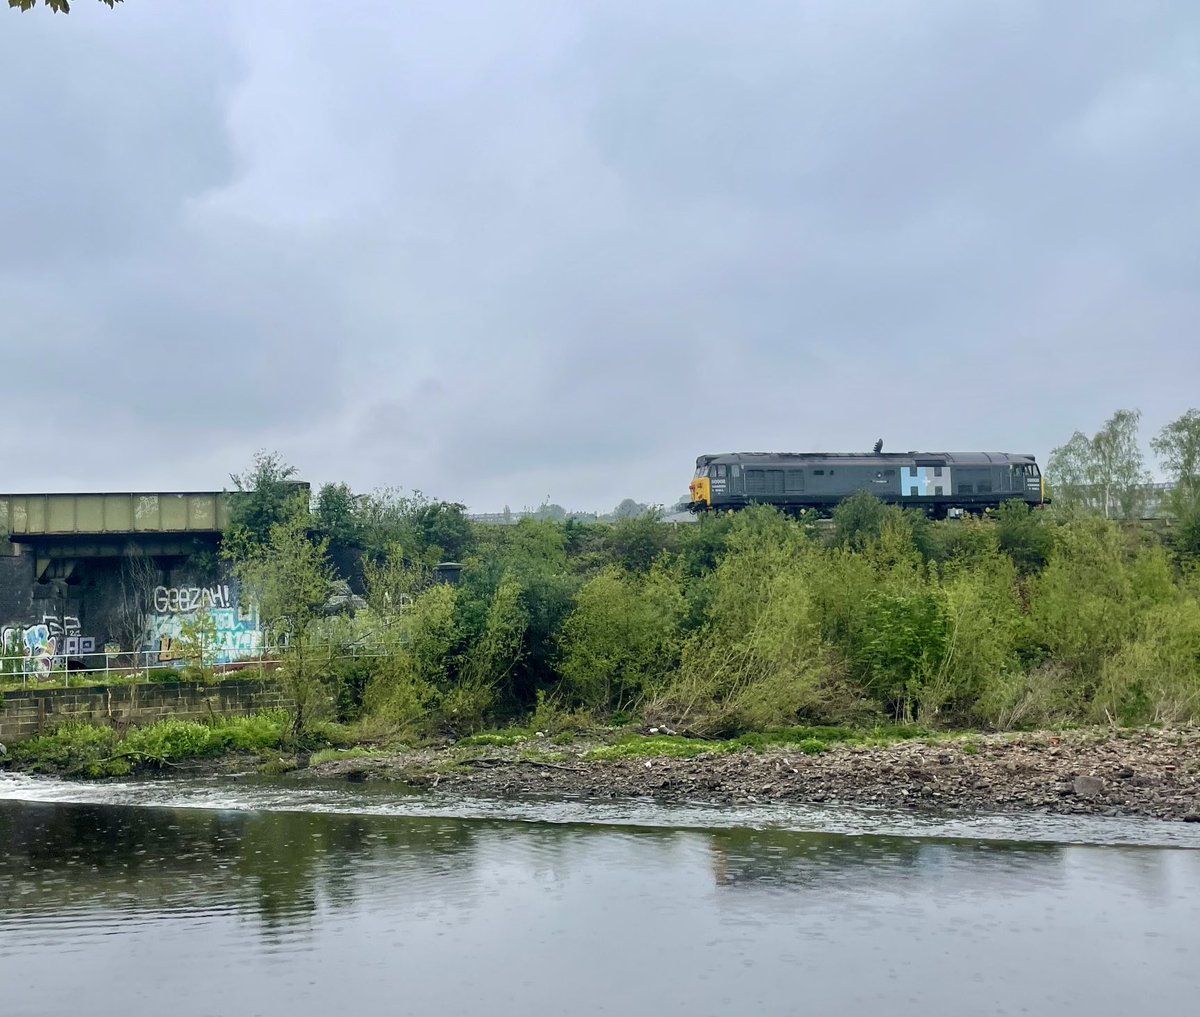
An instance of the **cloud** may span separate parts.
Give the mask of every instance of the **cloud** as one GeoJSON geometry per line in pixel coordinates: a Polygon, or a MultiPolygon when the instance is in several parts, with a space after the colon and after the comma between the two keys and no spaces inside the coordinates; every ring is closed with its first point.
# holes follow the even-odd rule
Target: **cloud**
{"type": "Polygon", "coordinates": [[[1093,5],[1085,22],[1055,3],[740,4],[596,2],[400,7],[382,1],[224,3],[80,9],[67,18],[9,15],[0,43],[0,61],[30,87],[0,111],[0,129],[21,158],[17,184],[1,192],[0,334],[17,445],[36,449],[10,475],[10,487],[214,487],[260,447],[279,448],[309,479],[416,488],[485,509],[551,500],[583,508],[678,497],[697,453],[740,448],[867,448],[882,433],[890,447],[986,448],[1046,454],[1077,427],[1093,431],[1117,406],[1141,406],[1147,435],[1195,402],[1196,236],[1200,16],[1182,0],[1134,12],[1116,1],[1093,5]]]}

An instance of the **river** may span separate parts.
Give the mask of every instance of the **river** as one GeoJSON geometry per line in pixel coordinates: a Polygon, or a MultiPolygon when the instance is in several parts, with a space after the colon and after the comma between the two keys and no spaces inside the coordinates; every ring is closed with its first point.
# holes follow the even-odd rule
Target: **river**
{"type": "Polygon", "coordinates": [[[1200,829],[1193,825],[1043,817],[946,821],[849,809],[725,809],[695,805],[666,810],[648,803],[488,802],[406,794],[388,787],[299,786],[282,781],[224,779],[85,784],[0,775],[0,1012],[7,1017],[199,1017],[203,1015],[489,1015],[886,1015],[1186,1013],[1200,990],[1200,829]]]}

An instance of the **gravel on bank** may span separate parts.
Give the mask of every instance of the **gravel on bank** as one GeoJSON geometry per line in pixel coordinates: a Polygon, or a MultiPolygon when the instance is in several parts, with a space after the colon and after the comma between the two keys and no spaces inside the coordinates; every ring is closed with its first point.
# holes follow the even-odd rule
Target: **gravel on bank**
{"type": "Polygon", "coordinates": [[[296,771],[297,779],[391,780],[474,795],[513,797],[559,795],[588,799],[649,798],[664,802],[757,803],[838,803],[950,813],[1044,813],[1148,817],[1172,821],[1200,822],[1200,728],[1115,730],[1095,729],[904,741],[886,745],[832,744],[826,751],[807,755],[792,747],[705,754],[683,758],[664,756],[603,760],[586,758],[596,742],[561,746],[539,738],[517,746],[429,749],[333,760],[296,771]]]}

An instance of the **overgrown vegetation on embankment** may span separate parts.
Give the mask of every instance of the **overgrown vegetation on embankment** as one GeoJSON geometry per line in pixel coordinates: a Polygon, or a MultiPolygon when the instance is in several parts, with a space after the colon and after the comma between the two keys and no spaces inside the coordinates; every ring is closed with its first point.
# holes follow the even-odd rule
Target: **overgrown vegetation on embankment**
{"type": "Polygon", "coordinates": [[[146,773],[178,774],[257,771],[297,780],[390,781],[470,797],[534,798],[565,795],[577,799],[651,798],[661,802],[820,804],[833,803],[964,813],[1031,812],[1136,816],[1200,822],[1200,728],[1085,728],[1021,733],[931,732],[908,726],[866,730],[817,726],[745,734],[735,738],[710,740],[624,728],[547,731],[512,728],[417,745],[353,743],[362,731],[326,724],[297,744],[287,714],[277,713],[205,724],[170,720],[121,736],[108,729],[74,725],[15,747],[15,758],[3,762],[27,771],[93,777],[146,773]]]}
{"type": "Polygon", "coordinates": [[[1,763],[22,771],[74,777],[99,778],[124,776],[134,772],[160,769],[192,761],[238,753],[260,754],[283,746],[288,739],[292,721],[287,711],[277,710],[244,717],[225,718],[207,722],[189,721],[169,718],[145,727],[131,728],[121,733],[111,727],[69,720],[50,733],[9,746],[7,757],[0,757],[1,763]]]}
{"type": "Polygon", "coordinates": [[[451,794],[528,798],[565,795],[576,799],[651,798],[663,803],[687,802],[812,804],[833,803],[969,813],[1028,812],[1134,816],[1200,822],[1200,728],[1084,728],[1002,733],[927,731],[911,725],[869,729],[811,726],[747,733],[728,739],[700,739],[633,727],[550,731],[519,728],[482,732],[459,740],[362,742],[363,728],[323,723],[297,741],[289,714],[277,711],[252,717],[203,723],[170,719],[120,735],[111,729],[72,723],[14,747],[0,764],[28,772],[94,778],[153,773],[179,775],[214,772],[259,772],[301,780],[390,781],[451,794]]]}
{"type": "Polygon", "coordinates": [[[249,716],[198,721],[169,718],[147,726],[120,731],[106,725],[67,720],[53,731],[12,745],[0,764],[24,772],[96,779],[163,770],[234,755],[241,768],[271,773],[356,759],[393,760],[405,767],[422,760],[408,775],[416,777],[435,772],[445,773],[484,761],[551,761],[570,746],[572,752],[594,762],[634,758],[688,758],[785,747],[807,754],[825,751],[834,744],[881,746],[904,740],[947,738],[915,727],[887,727],[872,730],[814,726],[745,734],[735,738],[706,740],[638,730],[632,725],[594,729],[564,728],[552,734],[530,728],[510,728],[480,733],[458,740],[444,738],[413,743],[392,739],[363,740],[370,736],[360,725],[316,724],[301,737],[295,736],[288,711],[272,710],[249,716]]]}
{"type": "Polygon", "coordinates": [[[840,505],[830,526],[762,507],[673,527],[650,514],[606,525],[529,519],[512,526],[474,526],[456,505],[384,495],[362,498],[329,484],[311,504],[286,485],[289,469],[267,456],[246,478],[224,552],[231,569],[258,600],[265,624],[285,626],[290,640],[279,676],[296,702],[295,732],[323,719],[358,724],[368,739],[462,737],[515,722],[545,729],[570,716],[583,728],[637,719],[691,736],[723,738],[802,725],[1006,730],[1076,724],[1187,724],[1200,718],[1200,560],[1187,531],[1114,521],[1083,511],[1030,511],[1014,501],[987,518],[933,521],[862,494],[840,505]],[[335,617],[323,613],[335,580],[330,558],[360,563],[364,607],[335,617]],[[430,565],[449,558],[464,564],[458,585],[437,583],[430,565]]]}
{"type": "MultiPolygon", "coordinates": [[[[1157,438],[1176,481],[1169,526],[1104,518],[1111,511],[1133,511],[1137,483],[1117,487],[1110,449],[1135,445],[1102,433],[1055,452],[1063,484],[1056,507],[1036,512],[1012,501],[987,518],[935,521],[859,494],[840,505],[831,521],[787,517],[767,506],[672,526],[651,512],[607,523],[534,518],[503,526],[475,526],[460,505],[384,492],[357,496],[344,485],[327,484],[311,499],[290,482],[294,471],[276,456],[263,454],[237,482],[220,562],[255,603],[272,645],[286,644],[272,677],[295,705],[282,729],[258,748],[434,745],[516,726],[562,738],[604,729],[608,754],[650,749],[622,749],[610,731],[665,729],[691,740],[651,743],[675,754],[718,752],[713,745],[743,746],[778,731],[808,730],[812,750],[832,742],[811,731],[1007,731],[1087,726],[1189,725],[1200,719],[1200,414],[1190,410],[1157,438]],[[463,563],[458,584],[440,583],[433,565],[448,560],[463,563]]],[[[70,730],[21,753],[44,752],[47,767],[99,773],[175,761],[193,735],[207,754],[248,747],[243,736],[176,732],[154,752],[138,746],[152,735],[70,730]]],[[[180,643],[193,678],[214,635],[197,614],[180,643]]]]}

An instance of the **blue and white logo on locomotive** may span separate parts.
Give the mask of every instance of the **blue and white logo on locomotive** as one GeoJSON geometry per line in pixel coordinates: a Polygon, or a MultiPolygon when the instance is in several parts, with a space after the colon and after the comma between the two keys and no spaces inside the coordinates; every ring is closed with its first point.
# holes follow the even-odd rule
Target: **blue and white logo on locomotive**
{"type": "Polygon", "coordinates": [[[951,493],[951,480],[949,467],[911,466],[900,470],[901,497],[923,497],[947,494],[951,493]]]}

